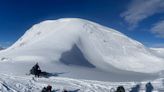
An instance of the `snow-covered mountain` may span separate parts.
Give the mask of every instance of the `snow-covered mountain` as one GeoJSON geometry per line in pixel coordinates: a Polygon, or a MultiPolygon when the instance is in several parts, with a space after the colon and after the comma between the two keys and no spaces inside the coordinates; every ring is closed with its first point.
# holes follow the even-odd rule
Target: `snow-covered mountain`
{"type": "Polygon", "coordinates": [[[5,48],[0,46],[0,50],[4,50],[5,48]]]}
{"type": "Polygon", "coordinates": [[[152,50],[152,54],[153,53],[159,56],[159,57],[164,58],[164,48],[149,48],[152,50]]]}
{"type": "Polygon", "coordinates": [[[3,50],[2,46],[1,48],[0,46],[0,50],[3,50]]]}
{"type": "Polygon", "coordinates": [[[148,48],[139,42],[134,40],[119,32],[115,30],[98,24],[87,20],[75,18],[64,18],[62,19],[45,21],[35,25],[26,32],[17,42],[7,49],[0,52],[1,63],[2,62],[1,66],[5,69],[2,65],[10,66],[12,73],[15,71],[26,71],[36,62],[40,63],[44,70],[51,71],[58,71],[71,72],[65,76],[69,76],[77,78],[81,77],[85,79],[94,79],[98,80],[105,79],[129,79],[131,78],[126,75],[130,75],[134,80],[137,75],[137,79],[151,77],[145,73],[156,73],[164,69],[164,58],[154,53],[148,48]],[[8,65],[4,62],[11,63],[13,64],[8,65]],[[24,69],[19,68],[23,67],[24,69]],[[121,78],[119,77],[121,74],[121,78]]]}

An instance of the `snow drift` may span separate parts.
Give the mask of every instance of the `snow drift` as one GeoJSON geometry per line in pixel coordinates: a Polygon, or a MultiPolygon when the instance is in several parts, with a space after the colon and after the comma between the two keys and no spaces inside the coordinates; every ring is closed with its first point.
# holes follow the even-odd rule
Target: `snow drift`
{"type": "Polygon", "coordinates": [[[163,63],[164,58],[157,55],[147,48],[142,44],[134,40],[115,30],[98,24],[87,20],[75,18],[62,18],[64,19],[52,20],[48,20],[35,25],[31,28],[14,44],[6,50],[0,52],[1,61],[3,61],[2,58],[5,58],[5,61],[11,61],[15,63],[18,62],[40,62],[52,64],[58,64],[63,66],[72,67],[79,67],[86,68],[99,69],[106,72],[115,72],[119,73],[123,71],[130,71],[144,73],[155,73],[160,71],[164,69],[164,61],[163,63]]]}

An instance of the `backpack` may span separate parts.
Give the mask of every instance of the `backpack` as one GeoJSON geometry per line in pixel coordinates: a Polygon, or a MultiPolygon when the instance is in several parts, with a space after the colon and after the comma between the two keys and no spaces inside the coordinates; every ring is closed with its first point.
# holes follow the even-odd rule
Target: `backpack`
{"type": "Polygon", "coordinates": [[[44,87],[41,92],[47,92],[47,91],[46,87],[44,87]]]}
{"type": "Polygon", "coordinates": [[[125,90],[123,86],[119,86],[119,88],[118,86],[116,92],[125,92],[125,90]]]}

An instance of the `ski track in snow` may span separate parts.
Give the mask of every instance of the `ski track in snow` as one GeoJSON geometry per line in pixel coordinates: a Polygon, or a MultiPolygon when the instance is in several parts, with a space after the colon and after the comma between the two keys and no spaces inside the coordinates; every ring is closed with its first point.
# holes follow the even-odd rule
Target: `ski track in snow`
{"type": "MultiPolygon", "coordinates": [[[[127,92],[129,92],[131,88],[137,84],[139,83],[131,82],[105,82],[95,81],[85,80],[81,80],[66,78],[59,77],[43,78],[35,78],[32,76],[14,76],[1,74],[0,83],[1,87],[0,88],[0,92],[41,92],[41,90],[44,86],[51,85],[52,85],[53,91],[54,92],[62,92],[63,89],[66,89],[70,91],[68,92],[111,92],[112,87],[113,88],[115,89],[118,87],[116,86],[122,85],[125,87],[126,91],[127,92]]],[[[155,88],[153,92],[164,92],[163,82],[162,82],[164,79],[158,79],[160,80],[152,81],[152,83],[154,87],[155,88]]],[[[140,92],[145,92],[144,90],[145,84],[148,82],[141,82],[141,87],[140,92]]]]}

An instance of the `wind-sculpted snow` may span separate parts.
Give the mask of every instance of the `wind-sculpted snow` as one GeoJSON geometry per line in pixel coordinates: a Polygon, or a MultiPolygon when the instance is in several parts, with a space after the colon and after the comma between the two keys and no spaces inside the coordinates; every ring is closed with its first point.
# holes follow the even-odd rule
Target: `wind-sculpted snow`
{"type": "Polygon", "coordinates": [[[87,67],[93,68],[95,67],[91,64],[90,63],[90,62],[86,60],[84,56],[77,46],[76,45],[74,46],[73,47],[70,51],[62,53],[60,61],[65,64],[70,65],[75,65],[87,67]]]}
{"type": "MultiPolygon", "coordinates": [[[[44,63],[48,65],[54,65],[55,67],[48,70],[55,69],[59,71],[63,71],[67,67],[70,72],[77,71],[70,77],[81,75],[81,71],[88,73],[89,79],[91,79],[91,75],[97,78],[94,79],[100,79],[100,78],[104,79],[104,75],[106,80],[107,78],[106,74],[112,76],[111,80],[115,78],[113,76],[120,74],[124,78],[126,74],[132,75],[135,74],[140,76],[139,79],[144,76],[145,79],[145,75],[141,73],[156,73],[164,69],[164,65],[163,58],[155,54],[149,49],[140,43],[136,41],[113,29],[105,27],[87,20],[80,19],[74,18],[63,18],[65,19],[51,20],[45,21],[35,25],[31,28],[14,44],[6,50],[0,52],[0,57],[2,62],[11,62],[17,66],[17,63],[22,63],[25,65],[28,63],[34,64],[35,62],[44,63]],[[106,72],[102,75],[97,75],[101,71],[106,72]]],[[[25,66],[19,66],[18,71],[21,67],[25,66]]],[[[120,79],[117,76],[116,79],[120,79]]],[[[84,75],[82,76],[85,80],[84,75]]],[[[27,66],[30,67],[32,66],[27,66]]],[[[26,72],[28,71],[23,71],[26,72]]]]}

